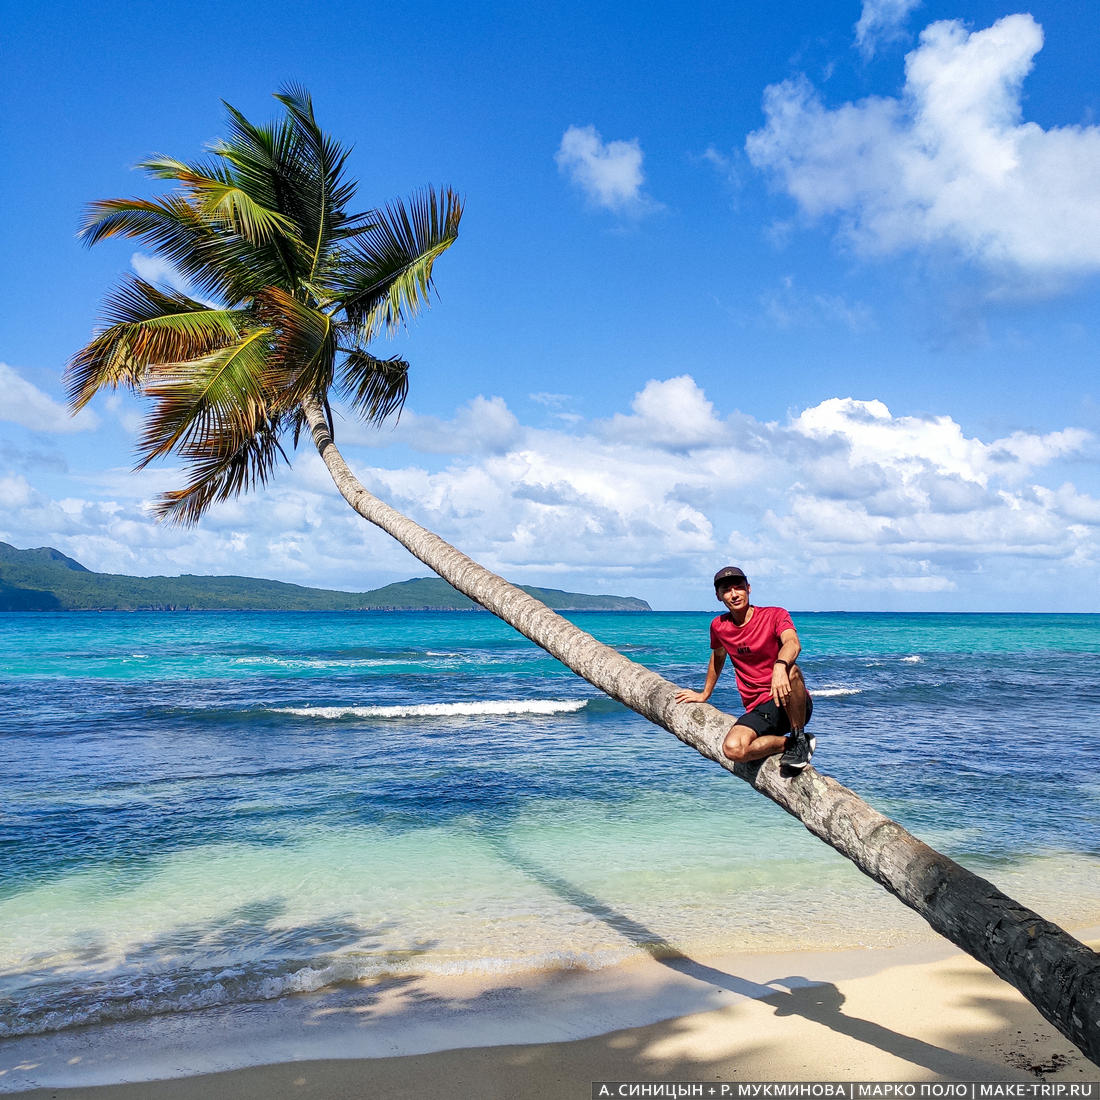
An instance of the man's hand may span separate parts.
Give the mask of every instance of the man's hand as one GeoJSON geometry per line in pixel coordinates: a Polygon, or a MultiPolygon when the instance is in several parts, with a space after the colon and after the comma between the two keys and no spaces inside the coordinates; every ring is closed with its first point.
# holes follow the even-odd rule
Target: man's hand
{"type": "Polygon", "coordinates": [[[674,698],[677,703],[698,702],[705,702],[709,699],[709,695],[701,692],[682,689],[676,692],[674,698]]]}
{"type": "Polygon", "coordinates": [[[781,706],[785,706],[791,695],[791,687],[787,668],[782,664],[776,664],[773,669],[771,689],[771,700],[781,706]]]}

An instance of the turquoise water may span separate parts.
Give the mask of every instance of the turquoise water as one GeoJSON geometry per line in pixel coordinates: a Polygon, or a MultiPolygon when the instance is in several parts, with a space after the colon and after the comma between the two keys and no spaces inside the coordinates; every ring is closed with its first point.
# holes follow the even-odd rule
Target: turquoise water
{"type": "MultiPolygon", "coordinates": [[[[751,789],[586,684],[490,616],[478,613],[0,614],[0,1035],[41,1033],[82,1023],[262,1000],[390,974],[481,972],[610,965],[647,951],[699,953],[896,943],[928,934],[917,918],[751,789]]],[[[1100,743],[1100,693],[1091,674],[1100,645],[1098,616],[804,614],[796,617],[815,706],[816,764],[927,840],[1052,919],[1073,925],[1100,921],[1100,790],[1094,762],[1100,743]]],[[[708,614],[582,614],[570,616],[584,629],[676,682],[699,687],[706,661],[708,614]]],[[[738,711],[731,674],[713,702],[738,711]]]]}

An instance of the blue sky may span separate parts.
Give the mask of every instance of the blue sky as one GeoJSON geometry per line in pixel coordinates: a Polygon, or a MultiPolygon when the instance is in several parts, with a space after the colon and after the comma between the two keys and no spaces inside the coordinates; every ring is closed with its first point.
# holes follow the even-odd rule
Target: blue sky
{"type": "Polygon", "coordinates": [[[290,80],[310,88],[321,124],[355,149],[350,165],[366,207],[431,184],[454,186],[467,200],[459,242],[437,265],[438,302],[380,354],[404,353],[413,363],[411,396],[398,426],[378,432],[338,421],[338,441],[367,486],[511,580],[562,588],[641,595],[658,608],[711,608],[710,574],[727,561],[746,568],[757,600],[808,610],[1100,610],[1100,397],[1096,382],[1100,256],[1100,12],[1094,4],[860,1],[820,3],[354,5],[56,5],[7,11],[3,84],[4,319],[0,332],[0,538],[21,547],[53,545],[97,570],[138,574],[237,573],[358,591],[425,572],[406,552],[350,514],[313,453],[301,448],[265,492],[214,509],[196,529],[167,528],[149,518],[148,501],[181,480],[171,463],[131,473],[140,406],[127,396],[103,396],[75,420],[63,410],[63,366],[92,333],[103,294],[127,270],[172,281],[174,274],[130,241],[84,249],[74,237],[81,206],[93,198],[151,192],[132,164],[154,151],[190,159],[223,131],[222,98],[256,119],[277,113],[271,93],[290,80]]]}

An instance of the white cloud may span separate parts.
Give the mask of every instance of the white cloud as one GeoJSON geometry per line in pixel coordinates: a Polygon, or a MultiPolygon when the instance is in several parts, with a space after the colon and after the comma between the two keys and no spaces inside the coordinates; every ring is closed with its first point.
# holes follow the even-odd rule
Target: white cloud
{"type": "Polygon", "coordinates": [[[166,286],[178,292],[193,298],[213,308],[217,308],[220,304],[212,299],[197,294],[187,277],[173,264],[162,256],[135,252],[131,257],[131,267],[140,278],[155,285],[166,286]]]}
{"type": "Polygon", "coordinates": [[[5,396],[0,405],[0,420],[17,424],[35,431],[47,433],[68,433],[93,430],[98,426],[99,420],[92,411],[86,410],[74,417],[65,406],[58,402],[28,381],[14,368],[0,361],[0,391],[5,396]]]}
{"type": "Polygon", "coordinates": [[[1080,492],[1070,484],[1066,483],[1053,490],[1039,486],[1034,487],[1036,498],[1042,506],[1054,512],[1070,523],[1082,523],[1094,526],[1100,526],[1100,499],[1080,492]]]}
{"type": "Polygon", "coordinates": [[[572,401],[571,395],[559,393],[547,392],[537,392],[528,395],[529,399],[537,403],[553,409],[559,409],[564,405],[572,401]]]}
{"type": "Polygon", "coordinates": [[[135,252],[131,257],[131,267],[140,278],[152,284],[165,283],[182,290],[186,285],[182,275],[170,262],[159,256],[135,252]]]}
{"type": "Polygon", "coordinates": [[[615,140],[605,143],[593,125],[583,127],[571,126],[564,132],[555,160],[561,172],[567,175],[594,204],[619,213],[641,213],[654,204],[643,195],[644,175],[642,169],[643,154],[638,140],[615,140]]]}
{"type": "Polygon", "coordinates": [[[864,592],[871,591],[909,592],[922,593],[948,592],[956,590],[957,586],[954,582],[942,577],[917,575],[913,576],[844,578],[838,582],[842,588],[864,592]]]}
{"type": "Polygon", "coordinates": [[[795,574],[836,576],[854,590],[929,596],[968,587],[970,571],[1000,558],[1093,567],[1097,502],[1071,485],[1048,490],[1032,483],[1046,465],[1080,452],[1092,438],[1076,428],[1047,434],[1018,432],[989,442],[966,434],[951,417],[894,416],[882,402],[832,398],[779,425],[721,416],[692,377],[648,382],[633,399],[631,412],[564,431],[525,431],[519,447],[484,458],[460,457],[445,469],[369,470],[368,480],[384,496],[504,574],[526,579],[559,575],[582,577],[701,575],[720,557],[744,558],[795,574]]]}
{"type": "Polygon", "coordinates": [[[633,399],[631,416],[617,414],[607,425],[606,431],[609,437],[645,441],[663,448],[680,451],[722,443],[728,436],[729,429],[716,417],[713,405],[690,376],[684,375],[663,381],[651,380],[633,399]]]}
{"type": "Polygon", "coordinates": [[[923,30],[918,48],[906,57],[906,85],[901,98],[871,98],[829,109],[804,77],[772,86],[765,91],[766,126],[749,135],[745,147],[754,166],[771,171],[809,217],[836,216],[842,233],[863,251],[888,253],[908,248],[946,247],[1003,274],[1048,277],[1100,270],[1100,205],[1094,200],[1100,185],[1100,126],[1069,126],[1047,129],[1022,119],[1021,86],[1042,43],[1042,30],[1030,15],[1009,15],[987,29],[967,33],[960,22],[938,22],[923,30]]]}
{"type": "MultiPolygon", "coordinates": [[[[345,439],[345,454],[366,487],[491,568],[520,582],[643,595],[662,607],[704,605],[716,561],[737,560],[795,607],[871,605],[898,599],[915,608],[952,607],[956,599],[986,600],[985,606],[1014,606],[1020,584],[1047,575],[1048,591],[1071,603],[1100,590],[1100,504],[1095,487],[1066,480],[1067,468],[1089,476],[1087,463],[1069,466],[1097,441],[1084,431],[1020,432],[986,440],[969,433],[951,417],[895,415],[882,401],[832,398],[776,424],[721,410],[690,375],[650,380],[621,414],[544,430],[523,425],[500,398],[478,398],[445,419],[417,417],[402,442],[424,458],[389,470],[373,464],[374,448],[345,439]]],[[[153,523],[145,505],[156,493],[180,483],[180,472],[161,468],[130,474],[120,468],[69,478],[67,493],[53,496],[29,469],[0,481],[0,538],[19,546],[54,545],[94,569],[144,573],[238,573],[358,590],[425,572],[401,547],[353,514],[336,492],[318,455],[305,446],[264,491],[216,506],[197,528],[182,530],[153,523]]]]}
{"type": "Polygon", "coordinates": [[[817,440],[833,440],[844,446],[849,466],[856,471],[866,466],[897,473],[906,483],[919,483],[920,478],[930,473],[952,485],[957,480],[986,488],[992,479],[1015,482],[1056,459],[1080,451],[1092,437],[1078,428],[1042,435],[1022,432],[988,443],[964,435],[962,427],[949,417],[894,417],[882,402],[832,398],[802,412],[793,423],[795,430],[817,440]]]}
{"type": "Polygon", "coordinates": [[[713,146],[708,146],[702,155],[702,159],[711,165],[725,182],[731,191],[737,192],[742,185],[741,177],[734,159],[718,150],[713,146]]]}
{"type": "Polygon", "coordinates": [[[19,476],[5,476],[0,479],[0,508],[11,510],[24,508],[29,503],[33,496],[33,490],[26,478],[19,476]]]}
{"type": "Polygon", "coordinates": [[[904,25],[911,11],[920,4],[920,0],[864,0],[860,18],[854,28],[857,47],[865,58],[873,56],[878,45],[897,40],[903,33],[904,25]]]}

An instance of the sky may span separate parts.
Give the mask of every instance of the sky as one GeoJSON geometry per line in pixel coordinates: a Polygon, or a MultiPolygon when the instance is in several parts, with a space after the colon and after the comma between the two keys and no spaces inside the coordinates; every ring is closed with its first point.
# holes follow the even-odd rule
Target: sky
{"type": "Polygon", "coordinates": [[[426,184],[454,187],[466,200],[459,241],[437,264],[434,305],[374,353],[411,360],[411,395],[398,423],[374,430],[339,414],[336,441],[365,486],[515,583],[644,597],[656,609],[715,609],[710,576],[727,562],[747,571],[756,601],[810,611],[1100,611],[1100,392],[1096,367],[1100,316],[1100,6],[1075,0],[925,0],[472,4],[105,3],[59,3],[5,12],[0,197],[3,202],[0,355],[0,539],[22,548],[52,545],[94,570],[141,575],[238,574],[357,591],[427,573],[403,548],[350,512],[314,452],[302,445],[265,489],[213,508],[197,527],[169,527],[151,517],[149,502],[184,479],[174,460],[133,472],[143,406],[128,393],[103,393],[75,418],[65,408],[64,366],[95,331],[104,294],[128,271],[173,285],[179,276],[139,242],[114,240],[87,250],[74,235],[87,201],[159,192],[132,167],[153,152],[193,159],[224,132],[223,100],[257,121],[278,115],[271,94],[290,81],[307,86],[324,129],[353,148],[348,172],[360,181],[357,209],[407,197],[426,184]]]}

